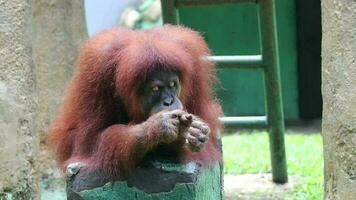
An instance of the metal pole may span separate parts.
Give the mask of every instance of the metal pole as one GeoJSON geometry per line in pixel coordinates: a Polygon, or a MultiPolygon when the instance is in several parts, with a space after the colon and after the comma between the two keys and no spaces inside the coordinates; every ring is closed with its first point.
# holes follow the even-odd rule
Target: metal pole
{"type": "Polygon", "coordinates": [[[215,63],[221,68],[263,68],[262,63],[263,63],[262,59],[262,55],[231,55],[227,56],[208,56],[207,59],[215,63]]]}
{"type": "Polygon", "coordinates": [[[207,5],[205,6],[214,5],[219,5],[230,4],[247,3],[256,3],[257,0],[176,0],[177,2],[177,7],[197,6],[207,5]]]}
{"type": "Polygon", "coordinates": [[[266,128],[267,126],[267,120],[266,116],[242,116],[238,117],[221,117],[219,118],[220,122],[224,124],[224,128],[230,129],[237,128],[242,128],[247,127],[252,128],[250,127],[256,128],[254,127],[266,128]]]}
{"type": "Polygon", "coordinates": [[[171,24],[175,25],[179,23],[178,11],[175,5],[175,0],[161,0],[161,2],[163,21],[164,24],[171,24]]]}
{"type": "Polygon", "coordinates": [[[280,75],[278,51],[277,35],[275,11],[275,0],[259,0],[258,2],[260,6],[260,22],[262,41],[262,49],[263,61],[265,68],[265,85],[267,106],[267,119],[269,127],[269,134],[271,158],[272,170],[272,177],[274,182],[279,183],[285,183],[288,181],[284,137],[284,121],[281,91],[280,75]]]}

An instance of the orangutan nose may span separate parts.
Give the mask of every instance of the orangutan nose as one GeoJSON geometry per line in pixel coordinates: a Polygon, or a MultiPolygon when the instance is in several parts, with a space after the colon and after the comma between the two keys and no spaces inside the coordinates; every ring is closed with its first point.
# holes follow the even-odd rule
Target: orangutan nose
{"type": "Polygon", "coordinates": [[[163,105],[169,107],[167,106],[171,106],[174,102],[174,98],[172,97],[166,97],[163,102],[163,105]]]}

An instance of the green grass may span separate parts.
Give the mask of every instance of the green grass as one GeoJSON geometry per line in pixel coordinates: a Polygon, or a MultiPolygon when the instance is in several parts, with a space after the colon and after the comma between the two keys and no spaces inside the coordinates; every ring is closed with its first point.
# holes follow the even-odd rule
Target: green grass
{"type": "MultiPolygon", "coordinates": [[[[286,134],[286,141],[287,161],[288,169],[288,174],[298,178],[298,185],[284,196],[285,199],[302,200],[321,200],[323,197],[323,156],[322,139],[320,134],[305,135],[303,134],[286,134]]],[[[224,167],[225,173],[230,174],[257,173],[270,173],[270,154],[269,149],[268,136],[266,132],[258,132],[249,134],[229,135],[223,137],[224,167]]]]}

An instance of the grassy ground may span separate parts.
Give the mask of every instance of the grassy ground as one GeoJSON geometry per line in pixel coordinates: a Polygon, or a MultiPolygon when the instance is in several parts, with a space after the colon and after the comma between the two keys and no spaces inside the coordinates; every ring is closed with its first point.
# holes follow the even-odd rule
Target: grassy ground
{"type": "MultiPolygon", "coordinates": [[[[309,135],[299,134],[287,134],[286,137],[287,162],[289,175],[295,176],[298,178],[298,182],[297,186],[286,194],[272,194],[272,196],[279,197],[283,199],[304,200],[321,200],[323,197],[323,158],[322,139],[320,134],[313,134],[309,135]]],[[[268,136],[266,132],[257,132],[250,134],[228,135],[223,137],[224,166],[226,174],[261,173],[270,173],[270,158],[268,142],[268,136]]],[[[263,196],[263,194],[259,194],[258,196],[263,196]]]]}

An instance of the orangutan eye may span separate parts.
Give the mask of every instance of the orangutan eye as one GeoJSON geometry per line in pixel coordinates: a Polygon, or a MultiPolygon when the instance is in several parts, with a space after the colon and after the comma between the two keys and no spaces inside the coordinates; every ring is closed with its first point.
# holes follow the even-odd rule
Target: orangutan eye
{"type": "Polygon", "coordinates": [[[174,81],[170,81],[169,83],[169,87],[175,87],[175,82],[174,81]]]}
{"type": "Polygon", "coordinates": [[[154,86],[153,88],[152,86],[152,91],[155,92],[159,91],[159,86],[154,86]]]}

